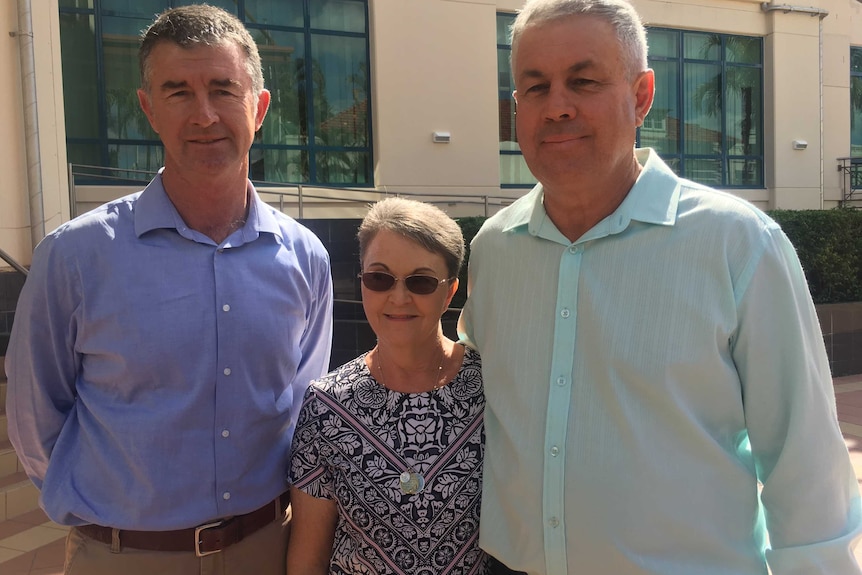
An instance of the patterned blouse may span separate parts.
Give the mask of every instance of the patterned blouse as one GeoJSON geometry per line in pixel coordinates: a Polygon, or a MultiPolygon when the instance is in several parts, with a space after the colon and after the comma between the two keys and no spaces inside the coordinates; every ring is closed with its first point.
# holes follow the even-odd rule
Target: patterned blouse
{"type": "Polygon", "coordinates": [[[484,397],[479,354],[468,348],[459,374],[449,384],[433,392],[401,393],[386,389],[372,377],[362,355],[315,382],[307,390],[293,441],[290,480],[294,486],[315,497],[336,500],[339,514],[329,572],[336,574],[398,574],[423,575],[487,573],[488,557],[478,548],[478,535],[484,441],[483,413],[484,397]],[[424,478],[424,487],[416,493],[405,492],[401,477],[405,471],[424,478]]]}

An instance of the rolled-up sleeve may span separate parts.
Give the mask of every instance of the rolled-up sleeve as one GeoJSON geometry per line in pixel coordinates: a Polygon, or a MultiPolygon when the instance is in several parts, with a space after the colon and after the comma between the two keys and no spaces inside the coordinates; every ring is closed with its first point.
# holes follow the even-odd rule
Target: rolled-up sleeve
{"type": "Polygon", "coordinates": [[[783,233],[773,225],[765,237],[762,253],[738,281],[736,290],[739,326],[732,342],[732,353],[742,384],[746,423],[758,477],[762,485],[761,500],[764,507],[771,548],[765,552],[773,575],[821,574],[848,575],[861,573],[852,551],[862,535],[862,512],[857,481],[838,425],[832,379],[816,312],[795,250],[783,233]]]}

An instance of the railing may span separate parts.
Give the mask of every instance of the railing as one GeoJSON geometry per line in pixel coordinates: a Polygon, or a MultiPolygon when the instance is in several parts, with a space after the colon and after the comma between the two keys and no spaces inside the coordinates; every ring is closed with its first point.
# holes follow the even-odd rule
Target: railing
{"type": "Polygon", "coordinates": [[[7,253],[0,248],[0,259],[4,260],[7,263],[17,271],[25,276],[29,275],[28,274],[28,270],[16,261],[7,253]]]}
{"type": "MultiPolygon", "coordinates": [[[[17,275],[10,273],[1,273],[0,278],[0,380],[3,376],[2,359],[6,352],[14,318],[18,295],[23,283],[17,275]]],[[[4,261],[12,267],[26,279],[29,271],[7,253],[0,248],[0,260],[4,261]]]]}
{"type": "Polygon", "coordinates": [[[852,202],[862,201],[862,157],[858,156],[837,158],[838,164],[837,168],[840,173],[841,171],[842,199],[840,203],[841,207],[860,207],[853,204],[852,202]]]}
{"type": "MultiPolygon", "coordinates": [[[[261,180],[251,180],[262,196],[278,196],[277,204],[281,212],[289,207],[297,209],[298,219],[304,219],[306,203],[310,201],[325,202],[332,205],[343,204],[369,203],[369,194],[395,195],[405,197],[420,197],[428,203],[452,206],[472,206],[476,208],[476,215],[490,216],[492,209],[502,207],[514,201],[514,197],[501,195],[417,193],[400,191],[393,192],[384,188],[369,187],[365,188],[294,184],[261,180]]],[[[83,177],[94,183],[108,185],[133,185],[143,187],[157,172],[143,170],[112,168],[80,164],[69,164],[68,173],[71,217],[78,216],[78,199],[76,178],[83,177]]]]}

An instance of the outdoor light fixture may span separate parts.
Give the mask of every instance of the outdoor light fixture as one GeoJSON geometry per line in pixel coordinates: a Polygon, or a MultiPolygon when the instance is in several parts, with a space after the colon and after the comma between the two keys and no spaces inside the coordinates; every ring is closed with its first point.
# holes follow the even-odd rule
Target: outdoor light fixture
{"type": "Polygon", "coordinates": [[[793,140],[792,142],[792,146],[794,150],[804,150],[806,149],[808,145],[807,141],[803,140],[793,140]]]}
{"type": "Polygon", "coordinates": [[[435,143],[449,143],[451,139],[451,133],[447,132],[436,131],[432,133],[432,141],[435,143]]]}

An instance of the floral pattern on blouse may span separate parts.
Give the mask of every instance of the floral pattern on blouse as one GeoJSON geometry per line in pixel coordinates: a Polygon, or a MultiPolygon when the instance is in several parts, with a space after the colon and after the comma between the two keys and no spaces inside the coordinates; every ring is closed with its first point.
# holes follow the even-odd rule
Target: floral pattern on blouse
{"type": "Polygon", "coordinates": [[[336,500],[339,514],[330,566],[330,573],[360,574],[461,575],[486,573],[488,558],[478,547],[484,438],[483,415],[484,397],[479,354],[467,348],[460,372],[449,384],[435,391],[402,394],[383,387],[370,373],[362,355],[315,382],[307,390],[293,440],[290,480],[295,487],[315,497],[336,500]],[[399,476],[405,471],[420,473],[425,479],[424,489],[414,495],[402,492],[399,476]]]}

